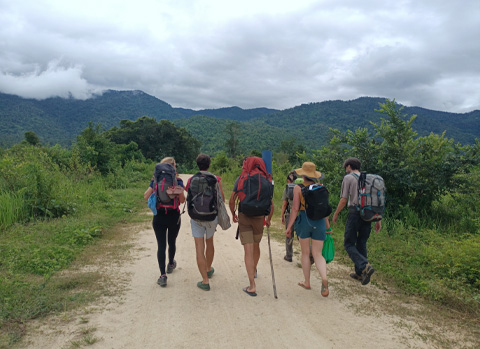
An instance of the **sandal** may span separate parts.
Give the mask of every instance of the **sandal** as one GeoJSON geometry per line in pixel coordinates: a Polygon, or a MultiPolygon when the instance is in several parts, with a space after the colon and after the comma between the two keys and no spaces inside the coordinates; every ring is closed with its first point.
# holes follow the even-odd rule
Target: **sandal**
{"type": "Polygon", "coordinates": [[[209,278],[211,278],[214,273],[214,269],[215,268],[211,267],[211,270],[207,272],[208,279],[209,278]]]}
{"type": "Polygon", "coordinates": [[[257,296],[257,293],[255,292],[248,291],[249,286],[246,287],[242,289],[242,290],[249,295],[253,297],[257,296]]]}
{"type": "Polygon", "coordinates": [[[197,287],[203,290],[208,291],[210,290],[210,285],[208,284],[203,284],[202,280],[201,282],[200,280],[197,284],[197,287]]]}
{"type": "Polygon", "coordinates": [[[325,285],[322,280],[321,295],[324,297],[328,297],[329,293],[328,284],[328,280],[326,285],[325,285]]]}

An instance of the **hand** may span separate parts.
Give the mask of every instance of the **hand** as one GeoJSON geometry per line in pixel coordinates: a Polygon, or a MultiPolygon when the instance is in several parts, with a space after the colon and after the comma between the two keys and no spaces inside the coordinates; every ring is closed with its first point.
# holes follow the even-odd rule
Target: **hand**
{"type": "Polygon", "coordinates": [[[285,232],[285,236],[288,238],[292,237],[291,236],[291,229],[287,229],[285,232]]]}
{"type": "Polygon", "coordinates": [[[338,215],[339,214],[335,213],[332,219],[333,224],[336,224],[338,219],[338,215]]]}
{"type": "Polygon", "coordinates": [[[285,218],[283,214],[281,216],[282,221],[282,225],[286,224],[285,223],[285,218]]]}
{"type": "Polygon", "coordinates": [[[378,233],[381,229],[381,221],[377,221],[376,223],[375,221],[375,227],[374,225],[375,233],[378,233]]]}
{"type": "Polygon", "coordinates": [[[232,219],[234,223],[238,223],[238,216],[234,213],[232,213],[232,219]]]}
{"type": "Polygon", "coordinates": [[[269,218],[266,218],[265,220],[265,224],[268,228],[269,226],[270,228],[271,222],[269,218]]]}

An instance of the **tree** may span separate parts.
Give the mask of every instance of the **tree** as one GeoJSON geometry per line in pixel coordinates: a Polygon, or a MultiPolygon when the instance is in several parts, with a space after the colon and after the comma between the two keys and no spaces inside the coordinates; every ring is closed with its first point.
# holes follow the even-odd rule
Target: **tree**
{"type": "Polygon", "coordinates": [[[240,153],[239,147],[240,125],[238,122],[229,122],[226,126],[225,132],[228,134],[228,138],[225,144],[227,151],[227,152],[230,156],[235,157],[240,153]]]}
{"type": "Polygon", "coordinates": [[[281,142],[279,148],[278,146],[278,151],[287,154],[289,162],[293,166],[297,165],[299,161],[298,160],[298,154],[303,154],[306,150],[304,146],[300,144],[298,144],[296,138],[292,137],[291,138],[284,140],[281,142]]]}
{"type": "Polygon", "coordinates": [[[131,142],[137,143],[139,149],[146,158],[155,161],[159,161],[163,158],[169,156],[175,157],[177,163],[181,163],[191,165],[199,152],[200,146],[200,142],[196,139],[184,128],[175,126],[171,121],[163,120],[157,123],[155,119],[144,116],[135,121],[125,120],[120,121],[120,128],[115,127],[106,132],[107,137],[117,144],[128,144],[131,142]]]}
{"type": "Polygon", "coordinates": [[[39,138],[34,131],[28,131],[24,133],[25,141],[29,144],[33,145],[34,146],[40,145],[40,140],[39,138]]]}

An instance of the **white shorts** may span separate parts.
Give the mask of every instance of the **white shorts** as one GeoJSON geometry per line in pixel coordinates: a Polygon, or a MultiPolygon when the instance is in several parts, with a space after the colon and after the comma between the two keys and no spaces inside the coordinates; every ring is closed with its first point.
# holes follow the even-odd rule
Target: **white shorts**
{"type": "Polygon", "coordinates": [[[192,219],[191,220],[192,236],[196,238],[203,238],[206,234],[206,239],[210,239],[214,234],[215,233],[218,222],[218,217],[217,217],[212,221],[200,221],[192,219]]]}

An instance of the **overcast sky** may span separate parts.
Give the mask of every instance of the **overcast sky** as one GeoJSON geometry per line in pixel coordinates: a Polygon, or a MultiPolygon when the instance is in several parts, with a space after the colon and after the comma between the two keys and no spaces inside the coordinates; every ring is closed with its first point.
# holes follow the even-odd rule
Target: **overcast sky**
{"type": "Polygon", "coordinates": [[[142,90],[174,106],[196,109],[235,106],[246,108],[264,107],[286,109],[305,103],[339,99],[350,100],[362,96],[395,98],[401,104],[451,112],[465,112],[480,108],[480,0],[420,0],[414,1],[328,0],[322,1],[300,0],[201,0],[144,0],[128,1],[108,0],[0,0],[0,92],[41,99],[53,96],[69,96],[84,99],[105,89],[128,90],[142,90]]]}

